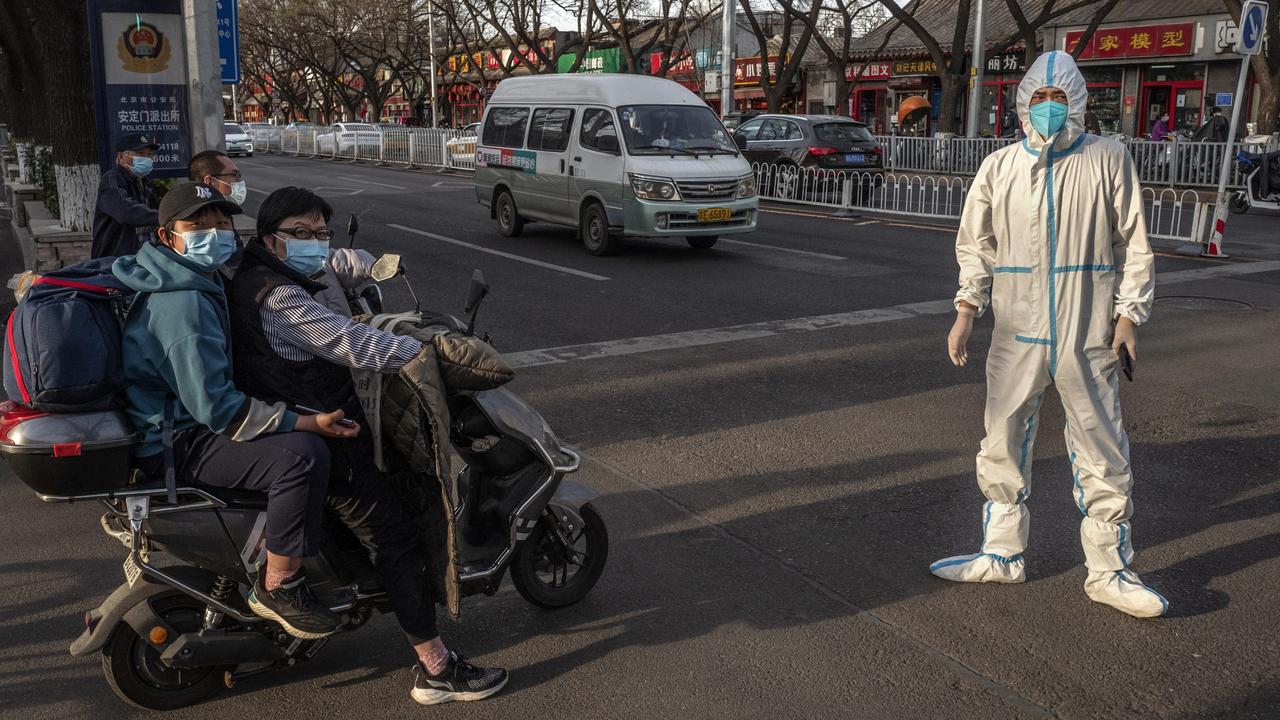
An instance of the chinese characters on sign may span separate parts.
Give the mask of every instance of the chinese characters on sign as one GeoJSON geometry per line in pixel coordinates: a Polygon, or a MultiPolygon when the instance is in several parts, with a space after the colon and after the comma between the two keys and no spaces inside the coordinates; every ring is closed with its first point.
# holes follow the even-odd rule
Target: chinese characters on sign
{"type": "Polygon", "coordinates": [[[1012,54],[1006,54],[989,56],[985,60],[985,72],[994,73],[1012,72],[1013,73],[1025,73],[1026,69],[1025,60],[1025,55],[1021,53],[1014,53],[1012,54]]]}
{"type": "MultiPolygon", "coordinates": [[[[1187,55],[1194,53],[1195,23],[1180,23],[1149,26],[1098,29],[1078,57],[1083,60],[1134,58],[1187,55]]],[[[1073,52],[1083,36],[1081,31],[1067,32],[1065,48],[1067,52],[1073,52]]]]}
{"type": "MultiPolygon", "coordinates": [[[[735,58],[734,85],[758,85],[762,76],[762,71],[759,55],[748,58],[735,58]]],[[[769,56],[767,62],[769,63],[771,84],[776,84],[777,80],[776,68],[779,60],[779,56],[769,56]]]]}
{"type": "Polygon", "coordinates": [[[926,60],[904,60],[894,61],[892,67],[892,73],[893,77],[928,75],[932,75],[938,73],[938,67],[932,59],[926,60]]]}
{"type": "Polygon", "coordinates": [[[221,74],[221,81],[225,84],[238,84],[241,80],[239,58],[237,0],[216,0],[216,11],[221,74]]]}
{"type": "Polygon", "coordinates": [[[162,147],[156,152],[154,177],[184,177],[190,153],[190,141],[185,61],[186,53],[182,29],[181,3],[171,0],[91,0],[89,10],[93,56],[95,109],[98,116],[99,162],[104,171],[115,163],[112,149],[124,134],[144,134],[162,147]]]}
{"type": "Polygon", "coordinates": [[[891,70],[890,63],[886,62],[874,62],[866,64],[852,64],[846,67],[846,80],[851,81],[884,80],[890,77],[891,70]]]}

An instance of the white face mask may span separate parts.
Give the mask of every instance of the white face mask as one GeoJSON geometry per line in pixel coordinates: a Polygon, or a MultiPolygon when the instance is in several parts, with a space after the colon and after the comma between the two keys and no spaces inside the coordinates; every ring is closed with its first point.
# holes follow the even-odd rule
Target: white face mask
{"type": "Polygon", "coordinates": [[[221,185],[230,189],[223,193],[225,197],[237,205],[242,205],[247,196],[247,186],[246,182],[242,180],[232,183],[228,183],[220,179],[214,178],[221,185]]]}

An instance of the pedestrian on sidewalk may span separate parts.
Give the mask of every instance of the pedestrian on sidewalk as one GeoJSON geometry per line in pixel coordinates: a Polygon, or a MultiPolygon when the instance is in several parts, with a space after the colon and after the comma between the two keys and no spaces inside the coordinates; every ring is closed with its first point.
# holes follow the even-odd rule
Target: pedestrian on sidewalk
{"type": "Polygon", "coordinates": [[[143,243],[154,238],[158,219],[159,197],[152,182],[146,178],[154,168],[153,155],[159,147],[147,134],[126,134],[116,144],[116,164],[100,178],[92,231],[91,258],[131,255],[136,254],[143,243]]]}
{"type": "Polygon", "coordinates": [[[1119,142],[1083,132],[1088,90],[1070,54],[1054,51],[1040,56],[1019,85],[1017,104],[1028,137],[989,156],[980,167],[965,204],[957,239],[960,288],[956,298],[957,318],[949,338],[949,356],[958,367],[965,364],[974,319],[991,307],[996,322],[987,364],[986,436],[977,457],[977,481],[987,501],[982,512],[983,542],[979,553],[943,559],[930,566],[934,575],[951,581],[1016,583],[1024,581],[1033,447],[1045,392],[1054,385],[1067,412],[1066,443],[1073,468],[1075,501],[1082,514],[1081,537],[1088,572],[1084,588],[1089,598],[1138,617],[1155,617],[1168,611],[1165,599],[1145,585],[1129,566],[1134,554],[1130,529],[1132,477],[1118,391],[1120,352],[1136,359],[1136,327],[1148,319],[1154,296],[1153,258],[1148,241],[1139,180],[1131,158],[1119,142]]]}

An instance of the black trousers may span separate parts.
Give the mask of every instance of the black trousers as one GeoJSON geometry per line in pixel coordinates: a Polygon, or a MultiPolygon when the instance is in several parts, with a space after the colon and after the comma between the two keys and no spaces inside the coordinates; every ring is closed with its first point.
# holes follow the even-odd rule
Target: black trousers
{"type": "Polygon", "coordinates": [[[396,485],[373,464],[371,446],[366,435],[352,440],[329,440],[333,461],[327,503],[328,507],[352,532],[364,547],[382,580],[398,622],[411,643],[416,645],[439,636],[436,619],[435,602],[426,570],[427,560],[396,485]]]}
{"type": "MultiPolygon", "coordinates": [[[[314,556],[319,552],[322,530],[322,516],[330,475],[330,452],[323,439],[312,433],[296,432],[267,435],[243,443],[200,427],[178,432],[174,438],[175,471],[179,484],[207,486],[268,492],[265,546],[272,553],[293,558],[314,556]]],[[[153,478],[164,478],[163,453],[138,459],[142,472],[153,478]]]]}

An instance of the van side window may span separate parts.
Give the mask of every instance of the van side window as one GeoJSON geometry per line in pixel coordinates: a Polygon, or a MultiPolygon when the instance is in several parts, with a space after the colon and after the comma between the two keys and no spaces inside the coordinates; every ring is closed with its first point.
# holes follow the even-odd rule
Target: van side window
{"type": "Polygon", "coordinates": [[[523,146],[524,142],[525,131],[528,124],[529,110],[525,108],[496,107],[491,109],[484,125],[482,144],[488,146],[519,148],[523,146]]]}
{"type": "Polygon", "coordinates": [[[618,133],[610,112],[599,109],[588,109],[584,111],[580,137],[580,142],[583,147],[605,153],[618,154],[619,150],[618,133]]]}
{"type": "Polygon", "coordinates": [[[532,118],[527,145],[529,149],[558,152],[565,150],[568,144],[574,113],[572,109],[558,108],[539,108],[534,111],[532,118]]]}

